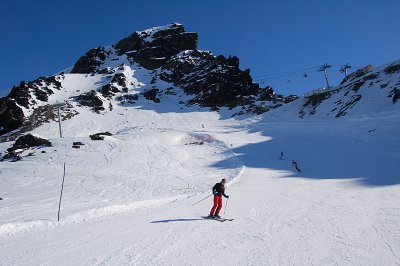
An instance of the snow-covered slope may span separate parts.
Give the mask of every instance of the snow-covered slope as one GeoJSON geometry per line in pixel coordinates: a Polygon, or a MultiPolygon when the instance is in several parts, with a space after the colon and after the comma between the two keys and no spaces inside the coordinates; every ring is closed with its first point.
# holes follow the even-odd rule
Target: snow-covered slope
{"type": "MultiPolygon", "coordinates": [[[[271,113],[243,120],[225,119],[215,112],[188,110],[180,113],[149,110],[156,106],[168,111],[169,105],[162,102],[145,108],[115,106],[118,117],[109,112],[99,115],[85,108],[80,110],[80,119],[71,119],[64,123],[64,139],[58,139],[58,128],[55,122],[45,124],[34,130],[34,134],[51,139],[54,147],[29,150],[34,154],[14,163],[5,161],[0,164],[1,170],[0,246],[2,253],[0,264],[117,265],[215,265],[223,263],[237,265],[337,264],[394,265],[400,263],[397,248],[400,239],[399,178],[397,174],[400,149],[398,140],[399,128],[393,126],[400,121],[399,114],[369,118],[350,116],[332,121],[323,118],[278,120],[271,113]],[[210,211],[212,198],[199,201],[210,195],[210,188],[222,178],[230,180],[226,193],[231,196],[220,214],[236,220],[222,223],[200,218],[210,211]],[[63,162],[67,163],[60,223],[57,221],[57,209],[63,171],[63,162]],[[88,133],[110,130],[115,134],[102,141],[90,141],[88,133]],[[79,150],[71,149],[73,140],[85,143],[79,150]],[[291,167],[291,159],[296,160],[302,172],[298,173],[291,167]],[[284,151],[284,160],[279,159],[280,151],[284,151]]],[[[9,144],[3,143],[0,148],[5,149],[9,144]]]]}
{"type": "Polygon", "coordinates": [[[339,85],[328,90],[307,94],[304,98],[297,100],[296,105],[299,105],[298,115],[302,118],[315,115],[320,116],[333,116],[337,118],[346,116],[347,114],[359,116],[378,116],[387,112],[391,113],[400,111],[400,106],[399,102],[400,96],[400,59],[379,67],[371,69],[367,67],[352,74],[339,85]]]}
{"type": "MultiPolygon", "coordinates": [[[[6,110],[21,110],[14,118],[27,118],[19,132],[9,132],[9,136],[28,132],[51,141],[53,147],[32,147],[24,150],[16,162],[7,159],[0,163],[0,265],[310,265],[400,265],[400,183],[398,163],[400,159],[400,114],[396,100],[399,71],[395,62],[348,80],[330,92],[329,97],[303,98],[257,116],[231,116],[243,110],[241,105],[212,108],[197,104],[188,104],[194,97],[175,81],[175,68],[149,69],[131,60],[142,60],[150,45],[159,42],[158,31],[163,29],[180,35],[182,30],[178,25],[139,32],[120,42],[117,46],[91,50],[80,62],[77,69],[23,85],[25,89],[13,91],[14,98],[2,98],[6,110]],[[235,220],[223,222],[201,219],[210,211],[212,203],[211,187],[223,178],[228,180],[227,195],[221,215],[235,220]],[[59,138],[59,128],[52,109],[57,101],[61,104],[63,138],[59,138]],[[59,223],[57,213],[65,162],[66,171],[59,223]],[[100,132],[113,133],[102,140],[93,140],[88,136],[100,132]],[[72,73],[86,68],[95,67],[86,73],[72,73]],[[292,166],[293,159],[302,171],[298,173],[292,166]],[[72,148],[74,141],[83,143],[79,149],[72,148]],[[361,95],[361,100],[351,105],[355,95],[361,95]]],[[[220,59],[201,51],[191,51],[165,58],[153,57],[145,65],[154,66],[160,63],[190,69],[190,74],[181,76],[189,84],[196,73],[210,80],[220,65],[235,72],[236,59],[220,59]],[[212,59],[202,61],[207,55],[212,59]]],[[[260,100],[249,96],[263,111],[281,104],[285,101],[269,90],[260,100]]],[[[3,155],[13,142],[0,142],[0,151],[3,155]]],[[[216,95],[196,95],[202,101],[216,95]]],[[[193,33],[186,37],[193,41],[193,33]]]]}

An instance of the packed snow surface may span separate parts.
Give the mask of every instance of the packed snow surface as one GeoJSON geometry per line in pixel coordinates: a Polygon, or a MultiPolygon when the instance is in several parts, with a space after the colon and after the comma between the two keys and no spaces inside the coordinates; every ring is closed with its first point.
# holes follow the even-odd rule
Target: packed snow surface
{"type": "MultiPolygon", "coordinates": [[[[0,265],[400,265],[400,111],[398,102],[399,60],[382,66],[365,75],[349,80],[322,95],[300,99],[256,117],[230,117],[244,110],[223,108],[216,112],[194,105],[184,105],[196,95],[187,95],[180,89],[160,79],[163,69],[148,70],[131,61],[126,54],[122,55],[112,45],[104,48],[106,57],[93,74],[72,74],[70,68],[56,76],[57,83],[39,85],[44,91],[51,90],[46,101],[32,93],[29,106],[21,107],[26,117],[32,115],[36,107],[69,102],[69,107],[62,110],[64,118],[71,117],[62,122],[63,138],[59,138],[58,123],[45,123],[33,130],[32,134],[51,140],[53,147],[34,147],[23,152],[21,161],[13,162],[6,160],[0,163],[0,265]],[[231,198],[225,200],[220,215],[234,220],[223,222],[201,218],[209,213],[213,202],[211,188],[223,178],[228,181],[226,192],[231,198]],[[82,106],[72,98],[93,91],[104,106],[96,113],[90,108],[82,106]],[[120,91],[111,97],[98,92],[112,83],[120,91]],[[158,103],[145,99],[144,92],[157,88],[158,103]],[[103,140],[90,140],[89,135],[101,132],[112,132],[103,140]],[[65,180],[59,222],[57,213],[63,176],[65,180]],[[75,141],[83,143],[79,149],[71,147],[75,141]],[[111,81],[118,75],[123,83],[111,81]],[[118,100],[119,96],[128,96],[127,100],[118,100]],[[295,160],[301,172],[292,166],[295,160]]],[[[157,33],[180,25],[176,23],[137,32],[147,43],[157,40],[157,33]]],[[[175,55],[174,60],[195,65],[199,59],[188,50],[175,55]]],[[[0,144],[2,154],[11,146],[10,142],[0,144]]]]}
{"type": "MultiPolygon", "coordinates": [[[[21,162],[0,162],[0,237],[0,265],[396,265],[400,264],[400,178],[399,174],[400,148],[400,114],[396,110],[382,113],[378,116],[354,115],[336,119],[332,117],[315,116],[311,119],[298,119],[298,106],[294,103],[257,117],[227,118],[223,111],[216,113],[194,107],[177,110],[167,100],[157,104],[149,101],[136,106],[115,105],[113,111],[96,114],[83,107],[75,106],[80,115],[63,123],[64,138],[58,138],[58,124],[47,123],[34,130],[33,134],[49,139],[54,147],[34,148],[24,152],[21,162]],[[229,180],[226,192],[230,197],[228,202],[225,198],[221,215],[235,220],[223,222],[202,219],[212,208],[211,187],[222,178],[229,180]],[[66,171],[60,221],[56,222],[64,162],[66,171]],[[88,135],[106,131],[113,133],[102,141],[91,141],[88,135]],[[85,144],[79,150],[71,147],[76,140],[85,144]],[[302,172],[297,172],[291,165],[294,159],[302,172]]],[[[12,143],[0,143],[0,151],[5,151],[12,143]]],[[[86,79],[91,84],[102,81],[86,79]]],[[[74,75],[66,78],[73,84],[74,75]]]]}

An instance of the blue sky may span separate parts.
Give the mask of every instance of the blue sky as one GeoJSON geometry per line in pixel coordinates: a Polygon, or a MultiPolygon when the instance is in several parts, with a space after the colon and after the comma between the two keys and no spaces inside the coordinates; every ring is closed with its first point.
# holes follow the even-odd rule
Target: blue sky
{"type": "MultiPolygon", "coordinates": [[[[135,31],[173,22],[181,22],[187,31],[199,32],[199,49],[212,51],[214,54],[233,55],[239,56],[241,69],[250,68],[253,77],[264,85],[272,85],[279,94],[301,94],[325,85],[322,73],[316,72],[314,67],[327,63],[337,65],[348,63],[355,69],[370,64],[377,66],[400,58],[400,17],[398,13],[400,9],[400,1],[396,0],[375,1],[367,0],[330,0],[242,1],[173,1],[132,1],[127,0],[111,1],[74,1],[37,1],[3,0],[0,5],[0,96],[4,96],[14,85],[18,85],[21,80],[30,81],[40,76],[51,75],[74,64],[78,58],[91,48],[115,44],[119,40],[135,31]],[[295,75],[285,73],[295,70],[295,75]],[[302,77],[307,72],[308,78],[302,77]],[[301,70],[311,68],[308,72],[301,70]]],[[[329,76],[332,85],[338,84],[343,76],[336,68],[330,69],[329,76]]]]}

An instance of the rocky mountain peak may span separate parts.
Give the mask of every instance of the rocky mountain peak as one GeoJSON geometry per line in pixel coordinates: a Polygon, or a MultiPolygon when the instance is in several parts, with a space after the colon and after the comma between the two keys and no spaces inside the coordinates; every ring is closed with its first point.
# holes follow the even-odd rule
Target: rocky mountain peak
{"type": "Polygon", "coordinates": [[[139,63],[147,69],[155,69],[160,67],[165,64],[166,61],[173,56],[185,50],[193,50],[197,49],[198,37],[197,33],[185,32],[183,25],[177,23],[173,23],[162,27],[156,27],[142,31],[136,32],[128,37],[123,39],[116,44],[115,47],[119,55],[126,54],[130,58],[139,63]]]}

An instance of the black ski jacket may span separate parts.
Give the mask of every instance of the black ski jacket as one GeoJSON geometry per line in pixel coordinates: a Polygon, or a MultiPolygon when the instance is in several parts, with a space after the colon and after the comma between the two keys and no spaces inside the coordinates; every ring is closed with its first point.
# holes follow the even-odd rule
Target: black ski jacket
{"type": "Polygon", "coordinates": [[[225,190],[225,188],[223,184],[221,183],[216,183],[214,187],[212,189],[214,195],[223,196],[227,198],[227,194],[226,196],[224,192],[225,190]]]}

